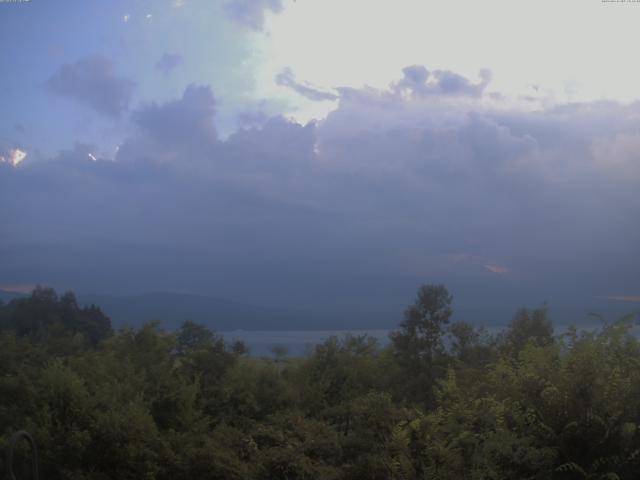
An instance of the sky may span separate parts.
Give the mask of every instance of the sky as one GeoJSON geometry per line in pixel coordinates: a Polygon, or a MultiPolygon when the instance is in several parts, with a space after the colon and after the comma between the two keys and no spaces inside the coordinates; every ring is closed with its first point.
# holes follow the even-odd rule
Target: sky
{"type": "Polygon", "coordinates": [[[640,3],[593,0],[534,1],[320,0],[31,0],[0,3],[0,250],[0,289],[27,290],[38,283],[85,293],[116,294],[169,291],[209,295],[258,305],[400,314],[422,283],[444,283],[454,295],[454,306],[588,304],[598,299],[640,309],[640,68],[634,60],[639,39],[640,3]]]}

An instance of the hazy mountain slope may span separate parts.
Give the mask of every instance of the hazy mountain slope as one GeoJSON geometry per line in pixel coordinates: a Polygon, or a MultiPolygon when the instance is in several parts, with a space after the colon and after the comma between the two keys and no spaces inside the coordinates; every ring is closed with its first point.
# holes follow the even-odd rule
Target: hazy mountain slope
{"type": "MultiPolygon", "coordinates": [[[[81,305],[96,304],[111,318],[115,328],[125,325],[138,326],[146,321],[156,319],[161,321],[163,327],[170,330],[176,328],[185,320],[198,321],[217,331],[246,330],[353,330],[392,329],[397,327],[403,317],[402,309],[381,311],[377,310],[319,309],[269,308],[206,296],[165,292],[157,292],[133,295],[79,294],[78,299],[81,305]]],[[[549,314],[556,326],[574,324],[581,326],[598,325],[601,321],[588,314],[592,312],[602,315],[608,321],[614,320],[626,314],[640,310],[640,304],[636,302],[618,302],[605,299],[591,299],[579,304],[562,304],[558,302],[549,302],[549,314]]],[[[512,319],[519,305],[506,302],[501,305],[453,305],[454,314],[451,321],[462,321],[489,326],[504,326],[512,319]]],[[[0,300],[7,302],[24,294],[0,290],[0,300]]],[[[526,305],[531,308],[540,305],[526,305]]]]}
{"type": "Polygon", "coordinates": [[[86,304],[92,303],[98,305],[112,320],[114,326],[131,325],[139,325],[145,321],[155,319],[160,320],[164,328],[171,329],[175,328],[187,319],[202,323],[215,330],[233,330],[237,329],[258,330],[276,330],[324,328],[322,318],[309,312],[284,309],[268,308],[234,302],[213,297],[175,293],[157,292],[131,296],[89,295],[79,295],[80,302],[86,304]]]}

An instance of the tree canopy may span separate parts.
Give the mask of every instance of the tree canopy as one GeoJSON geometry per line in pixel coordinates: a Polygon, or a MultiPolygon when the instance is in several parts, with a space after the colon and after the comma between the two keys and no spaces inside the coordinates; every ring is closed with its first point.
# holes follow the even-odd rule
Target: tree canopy
{"type": "MultiPolygon", "coordinates": [[[[187,321],[175,332],[164,331],[158,322],[112,332],[108,320],[97,307],[79,307],[72,293],[59,296],[52,290],[38,287],[30,297],[0,305],[0,448],[5,449],[12,433],[26,428],[39,444],[42,478],[53,479],[295,479],[636,479],[640,474],[640,348],[632,316],[591,331],[569,330],[556,336],[547,308],[518,311],[505,331],[491,335],[472,323],[450,322],[453,298],[442,285],[424,285],[386,347],[365,334],[329,338],[301,358],[282,354],[260,358],[248,356],[245,345],[229,344],[221,336],[196,323],[187,321]]],[[[7,469],[0,455],[0,469],[7,469]]]]}

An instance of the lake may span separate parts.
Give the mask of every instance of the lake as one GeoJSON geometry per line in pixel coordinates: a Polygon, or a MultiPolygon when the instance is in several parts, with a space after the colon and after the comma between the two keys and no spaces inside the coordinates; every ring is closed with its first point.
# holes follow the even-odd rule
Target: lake
{"type": "MultiPolygon", "coordinates": [[[[273,356],[271,349],[275,346],[283,346],[287,348],[289,356],[302,356],[314,346],[323,342],[331,336],[341,337],[348,334],[355,335],[368,335],[377,339],[380,346],[387,346],[390,341],[388,336],[392,329],[373,329],[369,330],[320,330],[298,331],[249,331],[239,330],[218,332],[229,342],[242,339],[249,348],[251,356],[273,356]]],[[[602,323],[594,322],[579,325],[579,330],[594,330],[602,327],[602,323]]],[[[507,325],[495,325],[486,328],[487,333],[495,334],[505,329],[507,325]]],[[[561,334],[567,330],[568,324],[556,324],[554,328],[556,335],[561,334]]],[[[634,330],[638,334],[638,326],[634,330]]]]}

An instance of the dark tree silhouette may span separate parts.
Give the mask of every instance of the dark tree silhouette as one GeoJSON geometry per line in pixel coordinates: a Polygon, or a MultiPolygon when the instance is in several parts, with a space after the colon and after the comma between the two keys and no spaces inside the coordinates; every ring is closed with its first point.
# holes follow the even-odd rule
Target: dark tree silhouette
{"type": "Polygon", "coordinates": [[[411,380],[407,386],[409,395],[416,400],[422,400],[429,404],[433,399],[432,390],[439,369],[437,363],[444,353],[443,339],[444,329],[452,314],[451,304],[452,296],[443,285],[424,285],[418,290],[415,302],[407,308],[400,326],[400,330],[394,331],[390,335],[399,362],[407,372],[411,380]]]}

